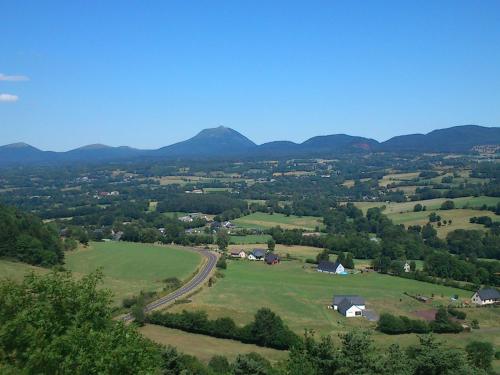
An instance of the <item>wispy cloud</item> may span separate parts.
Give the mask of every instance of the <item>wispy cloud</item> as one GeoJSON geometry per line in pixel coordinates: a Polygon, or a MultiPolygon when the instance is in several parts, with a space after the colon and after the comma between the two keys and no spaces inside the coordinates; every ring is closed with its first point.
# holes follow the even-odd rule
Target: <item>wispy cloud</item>
{"type": "Polygon", "coordinates": [[[8,81],[12,82],[27,81],[29,80],[29,77],[22,75],[8,75],[0,73],[0,81],[8,81]]]}
{"type": "Polygon", "coordinates": [[[0,94],[0,102],[14,102],[18,101],[19,97],[15,95],[7,94],[0,94]]]}

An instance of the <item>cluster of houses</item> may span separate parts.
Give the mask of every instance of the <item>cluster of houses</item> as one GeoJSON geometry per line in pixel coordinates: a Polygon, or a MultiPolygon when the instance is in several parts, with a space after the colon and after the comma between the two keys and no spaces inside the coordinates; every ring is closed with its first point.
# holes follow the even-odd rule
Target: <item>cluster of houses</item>
{"type": "Polygon", "coordinates": [[[118,196],[120,195],[119,191],[110,191],[112,192],[104,191],[100,191],[93,195],[93,198],[96,199],[100,199],[104,197],[113,196],[118,196]]]}
{"type": "Polygon", "coordinates": [[[192,222],[196,219],[203,219],[208,222],[211,221],[207,216],[201,213],[189,213],[188,215],[182,216],[177,219],[180,220],[180,221],[188,223],[192,222]]]}
{"type": "Polygon", "coordinates": [[[219,230],[220,229],[224,229],[228,230],[228,233],[230,233],[230,230],[236,228],[236,226],[232,223],[229,221],[217,222],[219,221],[213,221],[210,226],[213,231],[215,232],[219,230]]]}
{"type": "Polygon", "coordinates": [[[230,251],[230,257],[240,259],[247,259],[253,261],[264,261],[270,265],[279,264],[280,260],[279,256],[269,251],[262,249],[253,249],[251,252],[247,253],[243,250],[239,249],[234,249],[230,251]]]}
{"type": "MultiPolygon", "coordinates": [[[[365,317],[370,320],[376,319],[376,315],[374,312],[366,310],[366,304],[364,298],[358,295],[335,295],[331,306],[329,307],[346,317],[365,317]]],[[[483,288],[474,293],[474,295],[470,298],[473,303],[480,306],[498,304],[500,303],[500,292],[494,288],[483,288]]]]}
{"type": "MultiPolygon", "coordinates": [[[[210,223],[210,228],[214,233],[221,229],[225,229],[229,232],[236,227],[232,222],[228,221],[223,221],[221,222],[217,221],[213,221],[209,216],[202,213],[190,213],[183,216],[178,217],[178,220],[185,223],[190,223],[197,219],[202,219],[209,223],[210,223]]],[[[198,233],[191,228],[186,230],[186,233],[198,233]]]]}
{"type": "MultiPolygon", "coordinates": [[[[321,261],[318,263],[317,270],[319,272],[334,274],[339,274],[344,275],[348,273],[340,262],[336,261],[337,262],[325,261],[321,261]]],[[[411,268],[410,264],[407,261],[403,266],[403,271],[406,272],[410,272],[411,268]]]]}

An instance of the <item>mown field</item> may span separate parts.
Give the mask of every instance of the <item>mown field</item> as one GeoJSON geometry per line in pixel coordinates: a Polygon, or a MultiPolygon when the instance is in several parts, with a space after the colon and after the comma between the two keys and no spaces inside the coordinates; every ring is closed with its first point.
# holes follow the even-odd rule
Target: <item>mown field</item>
{"type": "MultiPolygon", "coordinates": [[[[409,316],[416,319],[412,312],[420,310],[427,310],[450,301],[449,297],[456,294],[463,300],[468,300],[473,293],[463,290],[373,273],[368,273],[344,276],[335,276],[318,273],[300,261],[282,261],[280,265],[269,266],[260,262],[238,261],[228,261],[228,268],[224,271],[225,277],[218,280],[213,287],[204,289],[193,297],[191,303],[173,306],[170,311],[179,312],[183,310],[205,310],[211,318],[229,316],[239,324],[245,324],[252,320],[257,308],[268,307],[279,314],[290,327],[299,334],[303,334],[305,328],[312,329],[319,335],[331,335],[335,342],[339,343],[339,334],[355,328],[369,329],[375,342],[375,346],[383,349],[394,343],[398,343],[404,347],[418,343],[418,336],[414,334],[391,336],[374,331],[375,324],[364,319],[346,318],[334,311],[327,308],[334,294],[359,294],[366,298],[368,309],[373,309],[379,313],[384,312],[409,316]],[[430,296],[435,295],[432,303],[424,304],[403,294],[405,292],[430,296]]],[[[469,342],[475,340],[489,341],[498,347],[500,343],[500,309],[486,308],[466,308],[467,322],[477,318],[482,328],[468,333],[437,335],[438,339],[453,347],[464,347],[469,342]]],[[[170,342],[197,355],[201,350],[201,355],[209,356],[213,351],[212,343],[204,343],[187,333],[176,333],[182,337],[169,338],[170,332],[166,334],[153,327],[147,336],[151,338],[166,335],[165,342],[170,342]],[[196,341],[196,348],[190,349],[190,345],[196,341]]],[[[495,361],[495,368],[499,367],[500,361],[495,361]]]]}
{"type": "Polygon", "coordinates": [[[385,187],[390,184],[399,182],[404,181],[409,181],[418,178],[419,174],[419,172],[411,172],[409,173],[395,173],[386,175],[381,179],[379,181],[379,186],[383,186],[385,187]]]}
{"type": "Polygon", "coordinates": [[[435,295],[436,301],[447,302],[452,295],[457,294],[462,298],[469,298],[472,293],[462,290],[374,273],[368,273],[344,276],[329,275],[316,272],[308,265],[298,261],[282,261],[279,265],[269,266],[261,262],[238,260],[229,262],[224,278],[220,279],[212,288],[205,289],[193,297],[193,303],[175,306],[171,309],[178,311],[185,309],[204,309],[212,316],[230,316],[239,323],[245,323],[251,320],[254,313],[262,306],[268,307],[280,314],[293,329],[300,333],[307,327],[323,334],[333,334],[346,327],[359,326],[369,327],[374,324],[362,319],[347,319],[327,308],[334,294],[359,294],[367,298],[367,306],[379,312],[387,311],[395,313],[408,315],[413,311],[430,307],[402,294],[406,292],[412,294],[435,295]]]}
{"type": "Polygon", "coordinates": [[[140,332],[145,336],[159,344],[175,346],[180,352],[195,356],[202,361],[206,363],[215,355],[224,355],[232,362],[238,354],[245,354],[253,352],[260,354],[272,362],[287,358],[288,352],[284,351],[261,347],[255,345],[242,343],[237,341],[225,339],[221,339],[199,334],[189,333],[164,327],[152,325],[146,325],[140,328],[140,332]]]}
{"type": "Polygon", "coordinates": [[[462,197],[453,199],[441,198],[426,200],[397,203],[375,202],[354,202],[356,206],[363,210],[365,213],[369,208],[376,207],[380,207],[385,206],[384,213],[388,215],[389,214],[413,211],[414,206],[419,203],[426,207],[427,211],[438,210],[443,202],[450,200],[454,201],[456,208],[479,208],[485,204],[488,206],[496,206],[499,201],[500,203],[500,197],[495,197],[482,196],[478,197],[462,197]]]}
{"type": "Polygon", "coordinates": [[[233,235],[231,236],[230,237],[230,244],[265,244],[268,240],[272,238],[270,235],[253,235],[237,236],[233,235]]]}
{"type": "Polygon", "coordinates": [[[249,215],[233,220],[236,225],[243,228],[268,228],[280,225],[284,229],[299,229],[314,230],[318,227],[322,227],[322,219],[318,217],[306,216],[301,217],[292,215],[288,216],[281,214],[271,214],[256,212],[249,215]]]}
{"type": "Polygon", "coordinates": [[[372,207],[385,207],[384,212],[395,224],[414,225],[425,225],[428,221],[428,217],[431,212],[435,212],[440,215],[442,220],[452,221],[451,225],[445,225],[438,227],[435,223],[433,224],[437,232],[439,237],[444,238],[451,231],[458,229],[470,229],[483,230],[486,228],[482,225],[469,223],[470,218],[476,216],[489,216],[495,221],[500,221],[500,216],[496,215],[492,212],[478,209],[485,204],[488,206],[495,206],[500,200],[498,197],[490,197],[482,196],[480,197],[466,197],[451,199],[455,204],[456,209],[448,210],[440,210],[441,204],[448,199],[443,198],[427,200],[397,203],[373,202],[356,202],[355,204],[365,212],[372,207]],[[426,211],[414,212],[413,209],[416,204],[421,204],[426,207],[426,211]]]}
{"type": "Polygon", "coordinates": [[[16,281],[21,281],[27,273],[32,272],[39,274],[49,272],[49,269],[33,266],[24,263],[0,259],[0,278],[7,278],[12,279],[16,281]]]}
{"type": "Polygon", "coordinates": [[[163,280],[170,277],[175,277],[181,280],[189,278],[196,270],[200,264],[202,258],[199,254],[174,247],[158,246],[154,245],[122,242],[92,242],[88,248],[81,248],[72,252],[67,252],[65,257],[66,267],[77,275],[87,274],[101,267],[104,274],[104,287],[109,289],[113,292],[115,302],[120,302],[124,297],[138,294],[141,290],[146,291],[161,291],[164,285],[163,280]]]}

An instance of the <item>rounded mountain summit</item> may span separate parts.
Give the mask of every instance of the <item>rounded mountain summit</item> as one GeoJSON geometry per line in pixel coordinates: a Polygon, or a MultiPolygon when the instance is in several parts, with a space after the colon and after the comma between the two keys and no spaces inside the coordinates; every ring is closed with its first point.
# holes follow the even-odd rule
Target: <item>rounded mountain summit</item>
{"type": "Polygon", "coordinates": [[[193,137],[185,141],[179,142],[159,149],[157,153],[171,156],[182,155],[194,155],[198,156],[203,155],[217,156],[241,153],[258,146],[255,143],[240,133],[228,127],[220,126],[219,127],[206,129],[203,130],[193,137]]]}

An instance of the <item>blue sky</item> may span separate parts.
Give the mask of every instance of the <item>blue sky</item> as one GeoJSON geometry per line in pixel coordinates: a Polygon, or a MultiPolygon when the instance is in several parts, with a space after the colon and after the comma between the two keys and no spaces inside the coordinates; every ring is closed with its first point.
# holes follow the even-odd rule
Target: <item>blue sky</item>
{"type": "Polygon", "coordinates": [[[4,1],[0,3],[0,145],[23,140],[40,148],[60,151],[91,143],[155,148],[188,138],[204,128],[222,125],[234,128],[258,143],[282,139],[302,141],[314,135],[344,133],[384,140],[392,136],[464,124],[500,126],[500,1],[290,1],[34,1],[4,1]]]}

